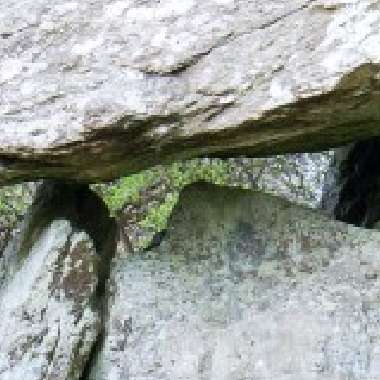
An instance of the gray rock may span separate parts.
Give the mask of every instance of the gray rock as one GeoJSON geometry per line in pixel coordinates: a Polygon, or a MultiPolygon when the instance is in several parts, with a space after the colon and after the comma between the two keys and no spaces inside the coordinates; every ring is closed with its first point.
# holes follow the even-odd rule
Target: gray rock
{"type": "Polygon", "coordinates": [[[350,145],[342,148],[316,153],[302,153],[272,156],[270,157],[250,159],[249,158],[237,159],[231,159],[231,162],[235,167],[237,173],[235,185],[247,187],[284,198],[293,203],[304,205],[311,208],[326,210],[330,215],[334,215],[334,211],[335,207],[339,201],[339,196],[341,192],[341,173],[347,157],[352,148],[350,145]]]}
{"type": "Polygon", "coordinates": [[[120,251],[112,266],[108,317],[105,339],[91,370],[90,380],[148,380],[165,379],[240,380],[267,379],[290,380],[371,380],[380,378],[380,313],[379,309],[380,293],[380,233],[330,220],[316,212],[261,193],[223,188],[203,184],[191,186],[183,192],[170,222],[167,236],[156,250],[132,255],[120,251]]]}
{"type": "Polygon", "coordinates": [[[2,313],[0,324],[0,378],[4,380],[23,379],[31,380],[48,379],[79,379],[92,346],[96,340],[100,327],[99,313],[92,307],[90,301],[94,294],[98,281],[96,273],[99,261],[89,236],[84,233],[75,233],[69,222],[64,220],[52,222],[36,242],[22,266],[4,288],[0,294],[0,302],[2,313]]]}
{"type": "Polygon", "coordinates": [[[47,183],[41,186],[19,234],[9,245],[0,261],[0,380],[22,379],[27,380],[79,380],[84,372],[87,361],[102,329],[102,291],[104,287],[104,278],[109,259],[106,255],[107,238],[113,239],[111,221],[104,218],[105,209],[95,196],[83,186],[47,183]],[[103,229],[103,236],[96,232],[96,228],[103,229]],[[98,220],[86,219],[97,214],[98,220]],[[93,215],[89,212],[93,207],[93,215]]]}
{"type": "Polygon", "coordinates": [[[0,188],[0,256],[1,256],[7,244],[17,231],[17,227],[23,219],[28,207],[32,203],[36,188],[36,183],[25,183],[9,186],[4,186],[0,188]]]}
{"type": "Polygon", "coordinates": [[[94,181],[113,178],[161,163],[197,156],[259,155],[316,150],[379,134],[380,11],[376,0],[275,0],[265,1],[217,0],[149,1],[131,0],[83,1],[14,0],[0,3],[0,179],[2,183],[44,177],[56,177],[94,181]]]}

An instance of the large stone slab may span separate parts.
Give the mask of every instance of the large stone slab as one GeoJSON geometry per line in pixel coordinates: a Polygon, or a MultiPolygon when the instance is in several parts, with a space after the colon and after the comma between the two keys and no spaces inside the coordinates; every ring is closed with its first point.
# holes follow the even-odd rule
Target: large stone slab
{"type": "Polygon", "coordinates": [[[112,266],[106,335],[90,374],[90,380],[148,379],[253,380],[275,379],[282,380],[371,380],[380,378],[380,254],[380,233],[330,220],[319,213],[261,193],[200,184],[191,186],[184,191],[171,219],[167,235],[157,249],[133,255],[121,251],[112,266]]]}
{"type": "Polygon", "coordinates": [[[13,0],[0,3],[0,182],[25,180],[40,177],[57,177],[93,181],[113,178],[160,163],[197,156],[234,156],[243,154],[254,156],[284,152],[316,150],[379,134],[380,9],[376,0],[272,0],[268,1],[220,0],[147,1],[133,0],[81,1],[13,0]]]}

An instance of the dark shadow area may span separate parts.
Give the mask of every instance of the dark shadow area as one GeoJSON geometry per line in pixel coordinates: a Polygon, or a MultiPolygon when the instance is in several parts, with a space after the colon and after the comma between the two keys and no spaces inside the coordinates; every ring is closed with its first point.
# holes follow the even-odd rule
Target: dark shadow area
{"type": "Polygon", "coordinates": [[[36,238],[41,232],[52,220],[59,219],[65,219],[70,221],[73,225],[74,229],[84,231],[93,239],[97,252],[102,255],[107,246],[111,236],[114,241],[116,224],[114,219],[109,216],[109,211],[103,200],[86,185],[71,183],[50,181],[46,181],[38,187],[34,201],[29,209],[22,226],[23,234],[23,239],[19,242],[22,253],[27,254],[36,238]]]}
{"type": "Polygon", "coordinates": [[[352,224],[368,228],[372,228],[376,222],[380,220],[380,138],[373,138],[373,139],[362,141],[355,144],[349,153],[347,159],[343,162],[340,175],[341,189],[338,202],[335,208],[335,213],[336,219],[352,224]]]}

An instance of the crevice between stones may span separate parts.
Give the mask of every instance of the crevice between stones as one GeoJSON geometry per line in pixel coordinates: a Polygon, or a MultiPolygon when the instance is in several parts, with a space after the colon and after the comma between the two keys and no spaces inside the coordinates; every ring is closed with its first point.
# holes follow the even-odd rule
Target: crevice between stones
{"type": "Polygon", "coordinates": [[[100,323],[98,335],[92,346],[89,356],[83,367],[83,371],[80,380],[87,380],[89,376],[105,336],[105,331],[108,301],[106,289],[108,281],[110,277],[111,263],[116,251],[116,220],[110,216],[107,207],[98,195],[97,195],[86,186],[83,185],[78,192],[77,205],[81,222],[95,243],[96,251],[101,257],[101,264],[98,269],[98,283],[94,298],[92,301],[95,309],[100,313],[100,323]]]}
{"type": "Polygon", "coordinates": [[[375,228],[380,219],[380,138],[372,138],[372,139],[361,141],[354,144],[347,157],[342,163],[340,170],[340,186],[339,197],[334,212],[336,219],[347,223],[366,228],[375,228]]]}

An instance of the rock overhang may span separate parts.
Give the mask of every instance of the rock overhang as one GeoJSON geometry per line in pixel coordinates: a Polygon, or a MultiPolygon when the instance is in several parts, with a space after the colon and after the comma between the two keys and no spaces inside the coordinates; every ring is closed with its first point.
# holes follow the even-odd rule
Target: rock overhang
{"type": "Polygon", "coordinates": [[[0,183],[39,178],[60,178],[91,182],[111,179],[159,164],[197,156],[258,156],[289,152],[314,151],[380,135],[380,52],[378,48],[380,13],[375,1],[300,1],[293,2],[193,1],[140,4],[136,1],[77,2],[65,1],[51,6],[46,0],[26,1],[0,5],[2,41],[0,67],[0,183]]]}

